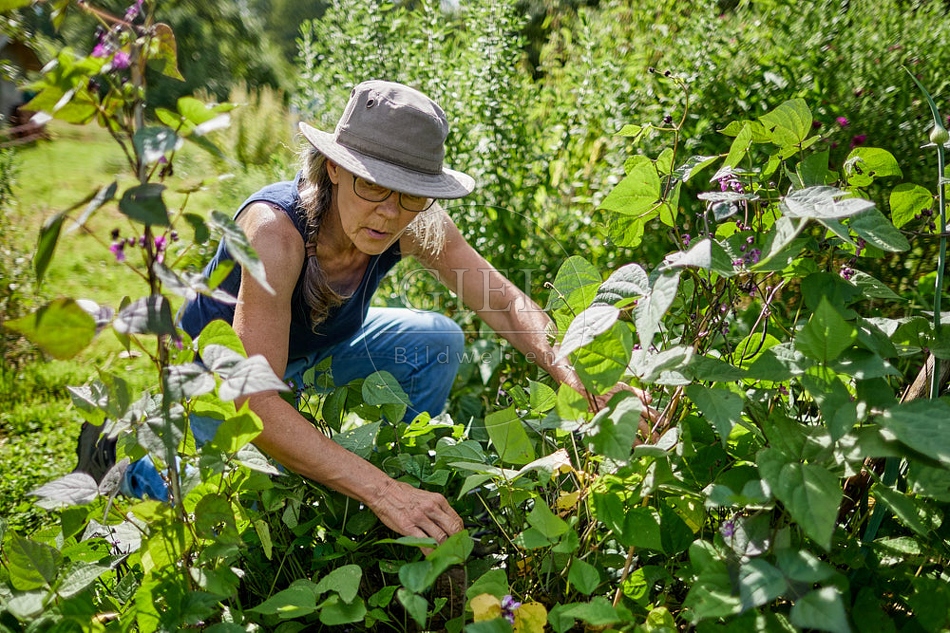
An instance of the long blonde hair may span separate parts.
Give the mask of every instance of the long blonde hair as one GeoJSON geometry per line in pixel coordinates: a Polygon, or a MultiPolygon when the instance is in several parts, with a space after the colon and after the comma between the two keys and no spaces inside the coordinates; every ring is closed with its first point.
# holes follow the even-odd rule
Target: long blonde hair
{"type": "MultiPolygon", "coordinates": [[[[307,252],[302,289],[304,301],[309,308],[313,328],[325,321],[332,309],[342,304],[348,298],[334,290],[329,284],[316,256],[317,235],[324,219],[331,207],[333,186],[327,167],[327,158],[310,145],[301,152],[302,170],[303,174],[299,193],[306,220],[304,240],[307,252]]],[[[439,204],[435,204],[428,210],[418,214],[406,229],[414,237],[421,250],[428,255],[438,255],[444,246],[445,232],[443,221],[443,212],[439,204]]]]}

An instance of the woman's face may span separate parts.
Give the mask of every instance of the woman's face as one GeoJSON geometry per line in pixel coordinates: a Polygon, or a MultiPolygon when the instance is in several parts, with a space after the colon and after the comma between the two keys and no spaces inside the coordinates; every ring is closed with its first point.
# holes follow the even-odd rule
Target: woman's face
{"type": "Polygon", "coordinates": [[[394,192],[381,202],[372,202],[359,197],[354,190],[354,175],[331,161],[327,161],[327,168],[331,182],[335,185],[334,195],[343,232],[361,252],[371,255],[380,254],[399,238],[411,221],[419,214],[400,207],[398,193],[394,192]]]}

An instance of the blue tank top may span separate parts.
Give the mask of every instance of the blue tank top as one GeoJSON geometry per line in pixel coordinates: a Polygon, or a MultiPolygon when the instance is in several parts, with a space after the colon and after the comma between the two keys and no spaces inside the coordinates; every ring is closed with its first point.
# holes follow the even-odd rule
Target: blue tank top
{"type": "MultiPolygon", "coordinates": [[[[371,257],[358,289],[339,306],[332,309],[325,320],[314,329],[309,310],[303,298],[302,286],[306,261],[299,274],[292,297],[292,312],[288,353],[288,368],[297,360],[305,360],[329,347],[352,337],[357,333],[365,320],[373,296],[384,276],[401,258],[398,240],[384,252],[371,257]]],[[[242,204],[235,217],[254,202],[265,202],[283,209],[305,241],[306,221],[300,202],[298,186],[302,175],[298,172],[294,180],[271,184],[252,195],[242,204]]],[[[222,319],[232,324],[236,306],[223,303],[204,295],[199,295],[196,299],[187,303],[181,312],[179,325],[194,339],[211,320],[222,319]]],[[[241,281],[241,267],[236,265],[219,287],[233,296],[237,297],[241,281]]],[[[205,268],[204,273],[208,277],[224,260],[233,260],[222,241],[212,259],[205,268]]]]}

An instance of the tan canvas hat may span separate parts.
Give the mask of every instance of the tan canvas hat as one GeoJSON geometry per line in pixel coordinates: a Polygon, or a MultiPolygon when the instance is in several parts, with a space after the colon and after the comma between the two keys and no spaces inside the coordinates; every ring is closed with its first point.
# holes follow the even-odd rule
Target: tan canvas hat
{"type": "Polygon", "coordinates": [[[373,80],[364,82],[354,88],[346,108],[332,135],[301,122],[298,128],[313,146],[331,160],[350,172],[387,188],[412,195],[443,199],[461,198],[474,190],[474,180],[466,174],[446,168],[443,164],[445,151],[444,144],[449,129],[445,114],[440,106],[417,90],[398,83],[373,80]]]}

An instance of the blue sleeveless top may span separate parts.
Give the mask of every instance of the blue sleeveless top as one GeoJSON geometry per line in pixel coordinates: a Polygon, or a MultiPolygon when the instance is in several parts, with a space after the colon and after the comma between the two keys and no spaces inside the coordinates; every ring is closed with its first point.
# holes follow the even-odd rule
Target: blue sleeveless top
{"type": "MultiPolygon", "coordinates": [[[[325,321],[313,328],[310,311],[303,298],[303,281],[306,259],[298,277],[292,297],[292,312],[288,353],[288,368],[296,361],[313,358],[314,354],[352,337],[357,333],[365,320],[373,296],[385,274],[401,259],[398,241],[381,254],[372,256],[357,290],[339,306],[331,309],[325,321]]],[[[298,187],[301,177],[299,172],[293,180],[268,185],[245,200],[234,218],[252,203],[265,202],[281,208],[294,223],[302,239],[305,239],[306,219],[301,207],[298,187]]],[[[180,326],[194,339],[211,320],[222,319],[232,324],[236,306],[223,303],[200,293],[196,299],[187,303],[180,314],[180,326]]],[[[236,265],[219,287],[236,298],[241,282],[241,267],[236,265]]],[[[212,259],[203,271],[207,277],[225,260],[233,260],[222,241],[212,259]]]]}

